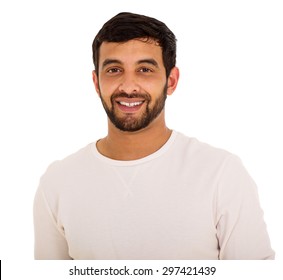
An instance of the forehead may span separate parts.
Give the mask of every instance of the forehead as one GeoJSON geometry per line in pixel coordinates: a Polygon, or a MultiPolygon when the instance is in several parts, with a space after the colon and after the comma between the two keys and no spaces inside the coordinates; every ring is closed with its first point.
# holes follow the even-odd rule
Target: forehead
{"type": "Polygon", "coordinates": [[[114,59],[118,59],[126,62],[138,60],[146,58],[154,58],[158,63],[162,63],[162,49],[157,42],[153,40],[139,39],[134,39],[124,42],[103,42],[100,47],[100,60],[99,64],[103,63],[104,60],[109,58],[114,59]]]}

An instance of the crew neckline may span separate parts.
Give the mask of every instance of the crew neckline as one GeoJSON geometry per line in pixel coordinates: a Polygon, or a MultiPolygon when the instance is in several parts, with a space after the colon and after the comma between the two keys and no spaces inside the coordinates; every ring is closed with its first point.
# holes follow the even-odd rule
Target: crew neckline
{"type": "Polygon", "coordinates": [[[93,142],[91,145],[91,151],[94,156],[100,160],[108,164],[118,166],[131,166],[139,164],[144,163],[157,158],[164,154],[171,146],[175,140],[178,134],[179,133],[174,130],[172,130],[172,132],[169,138],[165,144],[159,149],[155,152],[145,157],[139,159],[133,160],[118,160],[112,159],[103,155],[98,151],[97,146],[97,142],[93,142]]]}

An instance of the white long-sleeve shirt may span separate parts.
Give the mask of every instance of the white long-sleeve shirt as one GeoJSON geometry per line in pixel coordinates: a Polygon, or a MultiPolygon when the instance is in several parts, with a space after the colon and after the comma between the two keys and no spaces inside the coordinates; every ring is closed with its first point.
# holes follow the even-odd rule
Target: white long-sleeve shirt
{"type": "Polygon", "coordinates": [[[223,150],[214,148],[193,138],[189,138],[174,130],[168,142],[156,152],[141,159],[130,161],[118,161],[105,157],[98,152],[95,143],[90,144],[76,153],[60,161],[53,163],[42,177],[34,200],[35,259],[146,259],[150,260],[155,259],[270,259],[274,258],[259,202],[256,186],[237,157],[223,150]]]}

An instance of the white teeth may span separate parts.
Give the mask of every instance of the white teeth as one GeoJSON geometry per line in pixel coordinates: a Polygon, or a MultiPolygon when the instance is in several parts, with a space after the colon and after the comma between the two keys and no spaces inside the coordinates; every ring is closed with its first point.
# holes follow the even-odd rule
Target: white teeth
{"type": "Polygon", "coordinates": [[[143,103],[144,102],[135,102],[129,103],[121,101],[120,103],[119,101],[120,104],[124,106],[131,107],[137,106],[143,103]]]}

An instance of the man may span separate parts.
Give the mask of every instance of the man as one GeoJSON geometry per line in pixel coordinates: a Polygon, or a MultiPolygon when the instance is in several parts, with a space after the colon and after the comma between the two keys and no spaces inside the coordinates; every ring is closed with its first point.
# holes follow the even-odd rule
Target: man
{"type": "Polygon", "coordinates": [[[217,149],[170,129],[166,125],[164,108],[166,97],[174,92],[178,83],[179,71],[175,65],[176,55],[176,38],[165,24],[153,18],[130,13],[120,13],[108,21],[98,33],[93,42],[93,57],[95,68],[93,72],[93,79],[96,90],[108,117],[108,135],[63,160],[52,164],[42,178],[34,201],[35,259],[270,259],[274,258],[259,202],[255,185],[237,157],[225,151],[217,149]]]}

